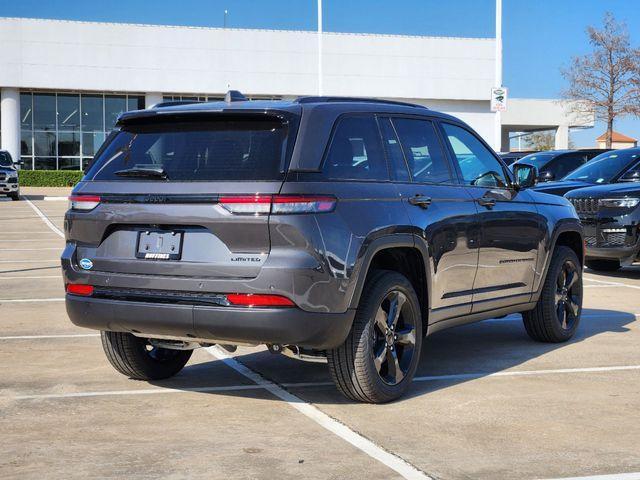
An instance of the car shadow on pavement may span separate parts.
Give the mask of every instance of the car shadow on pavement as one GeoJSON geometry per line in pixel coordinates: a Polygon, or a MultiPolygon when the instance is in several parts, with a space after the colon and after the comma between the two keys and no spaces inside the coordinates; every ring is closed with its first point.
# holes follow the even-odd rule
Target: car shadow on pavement
{"type": "Polygon", "coordinates": [[[614,278],[618,278],[620,279],[624,278],[631,279],[640,279],[640,264],[637,263],[626,267],[622,267],[620,270],[612,272],[599,272],[586,268],[585,273],[598,277],[605,281],[610,281],[614,278]]]}
{"type": "MultiPolygon", "coordinates": [[[[401,401],[408,398],[423,395],[517,367],[553,351],[566,348],[601,334],[623,334],[630,330],[626,326],[637,320],[635,315],[621,311],[586,309],[575,337],[570,342],[552,344],[535,342],[528,337],[519,315],[475,323],[438,332],[426,338],[416,376],[421,381],[415,381],[401,401]],[[441,379],[430,378],[444,375],[453,376],[441,379]]],[[[264,351],[237,355],[235,359],[262,375],[266,379],[282,385],[305,401],[321,404],[353,403],[346,399],[331,385],[326,384],[331,381],[327,366],[323,364],[303,362],[264,351]],[[311,384],[303,387],[296,387],[297,382],[311,384]]],[[[157,386],[180,389],[189,389],[203,385],[209,371],[217,372],[222,362],[214,360],[186,367],[179,375],[170,380],[153,382],[157,386]]],[[[567,353],[566,362],[560,363],[555,359],[553,365],[524,368],[518,370],[599,367],[589,352],[567,353]]],[[[251,391],[206,392],[217,395],[251,395],[251,391]]],[[[206,382],[207,386],[217,386],[215,375],[211,375],[206,382]]]]}

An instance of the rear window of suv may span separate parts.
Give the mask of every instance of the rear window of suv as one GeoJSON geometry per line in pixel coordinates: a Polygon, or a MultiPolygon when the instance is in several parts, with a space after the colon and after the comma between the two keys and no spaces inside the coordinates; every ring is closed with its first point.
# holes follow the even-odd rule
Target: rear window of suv
{"type": "Polygon", "coordinates": [[[152,122],[122,126],[97,156],[85,178],[93,181],[115,180],[198,181],[279,180],[283,179],[284,155],[286,150],[287,126],[277,119],[241,119],[234,117],[206,121],[152,122]]]}

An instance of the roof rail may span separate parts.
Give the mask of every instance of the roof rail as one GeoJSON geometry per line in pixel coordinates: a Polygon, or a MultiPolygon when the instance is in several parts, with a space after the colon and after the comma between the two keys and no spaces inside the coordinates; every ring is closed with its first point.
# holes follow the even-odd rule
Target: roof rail
{"type": "Polygon", "coordinates": [[[404,106],[428,109],[428,107],[422,105],[405,102],[373,98],[360,97],[318,96],[303,96],[294,100],[295,103],[303,104],[312,103],[350,102],[374,103],[383,104],[404,106]]]}
{"type": "Polygon", "coordinates": [[[199,103],[203,103],[202,101],[194,100],[174,100],[172,101],[165,101],[155,104],[150,108],[159,108],[172,106],[185,105],[199,103]]]}

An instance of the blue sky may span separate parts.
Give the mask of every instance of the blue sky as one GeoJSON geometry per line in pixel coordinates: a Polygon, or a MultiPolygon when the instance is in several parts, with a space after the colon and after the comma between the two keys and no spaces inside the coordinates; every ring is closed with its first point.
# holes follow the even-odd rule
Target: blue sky
{"type": "MultiPolygon", "coordinates": [[[[588,24],[599,24],[605,12],[609,11],[632,27],[640,25],[640,6],[637,0],[503,0],[504,82],[512,97],[553,98],[558,96],[564,85],[559,68],[569,63],[571,56],[587,52],[589,48],[584,30],[588,24]]],[[[102,0],[97,2],[73,0],[0,0],[0,16],[34,17],[119,22],[206,26],[222,26],[225,8],[229,11],[228,26],[248,28],[299,29],[310,30],[316,28],[316,0],[170,0],[102,0]]],[[[474,37],[490,37],[494,35],[494,0],[324,0],[324,26],[327,31],[474,37]]],[[[600,125],[593,129],[571,133],[577,146],[591,146],[604,127],[600,125]]],[[[616,130],[636,138],[640,138],[640,119],[624,119],[614,125],[616,130]]],[[[640,46],[640,35],[635,28],[631,28],[633,45],[640,46]]]]}

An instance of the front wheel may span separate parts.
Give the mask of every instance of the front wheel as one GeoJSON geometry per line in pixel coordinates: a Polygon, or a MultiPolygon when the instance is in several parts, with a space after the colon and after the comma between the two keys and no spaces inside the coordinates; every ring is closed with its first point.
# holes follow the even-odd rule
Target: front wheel
{"type": "Polygon", "coordinates": [[[422,337],[422,322],[420,304],[411,283],[402,275],[396,272],[380,270],[372,273],[365,285],[351,330],[343,345],[326,352],[331,375],[339,391],[352,400],[373,403],[383,403],[399,398],[409,387],[415,373],[420,356],[422,337]]]}
{"type": "Polygon", "coordinates": [[[19,201],[20,199],[19,193],[13,193],[8,196],[13,200],[11,201],[19,201]]]}
{"type": "Polygon", "coordinates": [[[121,373],[133,379],[140,380],[157,380],[169,378],[180,372],[192,354],[192,350],[176,350],[163,348],[152,345],[148,339],[137,337],[129,333],[121,332],[102,331],[101,336],[103,348],[107,358],[113,367],[121,373]]]}
{"type": "Polygon", "coordinates": [[[577,256],[573,250],[564,246],[559,246],[554,251],[541,294],[535,308],[528,312],[523,313],[524,325],[529,336],[536,341],[552,343],[565,342],[573,336],[579,324],[582,308],[583,289],[582,284],[582,269],[577,256]]]}

